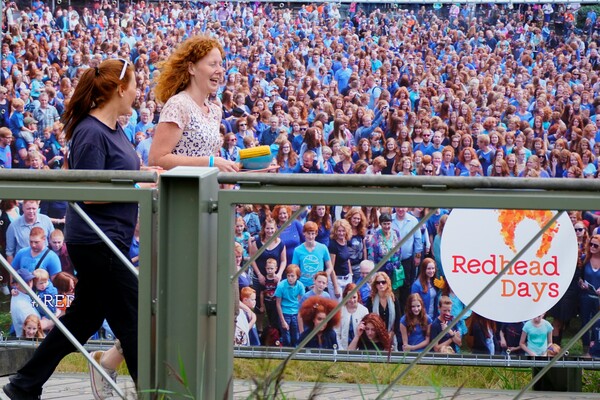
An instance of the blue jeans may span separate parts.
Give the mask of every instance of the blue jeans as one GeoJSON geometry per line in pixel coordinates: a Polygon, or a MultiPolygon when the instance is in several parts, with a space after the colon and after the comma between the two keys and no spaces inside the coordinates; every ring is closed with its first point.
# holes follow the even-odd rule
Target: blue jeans
{"type": "Polygon", "coordinates": [[[283,346],[290,347],[294,347],[298,344],[299,334],[298,322],[297,318],[297,314],[283,314],[285,322],[289,325],[289,330],[284,330],[286,329],[281,328],[281,337],[283,346]]]}
{"type": "MultiPolygon", "coordinates": [[[[598,311],[599,304],[597,299],[586,294],[582,294],[580,297],[580,312],[581,324],[582,326],[588,323],[591,319],[598,311]]],[[[582,344],[587,347],[590,343],[591,339],[591,333],[596,331],[592,328],[591,330],[586,332],[582,337],[582,344]]]]}

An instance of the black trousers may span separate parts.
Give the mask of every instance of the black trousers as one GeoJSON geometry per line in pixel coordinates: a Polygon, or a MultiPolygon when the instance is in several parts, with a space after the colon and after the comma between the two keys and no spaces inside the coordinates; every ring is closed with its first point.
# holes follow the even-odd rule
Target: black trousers
{"type": "MultiPolygon", "coordinates": [[[[59,319],[64,324],[80,343],[85,343],[100,327],[105,318],[108,322],[116,336],[120,340],[127,365],[133,380],[137,383],[138,327],[138,279],[134,275],[104,243],[87,245],[68,244],[68,252],[78,273],[78,283],[75,289],[75,298],[65,315],[59,319]]],[[[19,370],[17,374],[10,379],[11,383],[25,391],[35,394],[41,393],[42,387],[50,377],[61,360],[68,354],[75,351],[74,347],[56,326],[42,342],[26,365],[19,370]]],[[[119,248],[126,254],[129,249],[119,248]]]]}
{"type": "Polygon", "coordinates": [[[405,281],[404,285],[400,288],[398,294],[401,308],[404,313],[407,299],[411,292],[411,287],[416,278],[415,274],[414,257],[412,256],[401,261],[401,263],[404,269],[405,277],[405,281]]]}

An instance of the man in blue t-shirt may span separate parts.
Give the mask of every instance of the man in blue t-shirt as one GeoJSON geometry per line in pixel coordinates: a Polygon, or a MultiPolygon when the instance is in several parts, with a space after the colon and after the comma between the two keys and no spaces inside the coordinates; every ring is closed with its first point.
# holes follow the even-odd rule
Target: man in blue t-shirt
{"type": "Polygon", "coordinates": [[[29,241],[30,246],[19,250],[12,261],[12,265],[15,270],[26,269],[32,272],[39,268],[46,270],[50,276],[51,279],[62,270],[60,260],[55,252],[51,251],[46,244],[46,232],[40,227],[35,227],[30,230],[29,241]]]}

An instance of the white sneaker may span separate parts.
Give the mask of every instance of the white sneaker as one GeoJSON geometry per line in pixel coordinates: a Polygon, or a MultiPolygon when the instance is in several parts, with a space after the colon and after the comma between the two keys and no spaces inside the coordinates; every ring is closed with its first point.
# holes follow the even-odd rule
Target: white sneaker
{"type": "MultiPolygon", "coordinates": [[[[92,392],[95,400],[104,400],[113,396],[114,394],[112,387],[92,365],[88,363],[89,368],[92,392]]],[[[104,352],[102,351],[91,352],[90,354],[99,365],[101,358],[104,352]]],[[[110,370],[103,367],[104,369],[113,381],[116,382],[117,376],[117,372],[114,370],[110,370]]]]}

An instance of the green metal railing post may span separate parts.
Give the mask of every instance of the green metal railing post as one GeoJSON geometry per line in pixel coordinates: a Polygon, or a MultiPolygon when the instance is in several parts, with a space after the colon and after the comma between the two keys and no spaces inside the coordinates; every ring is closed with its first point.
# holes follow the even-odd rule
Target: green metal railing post
{"type": "Polygon", "coordinates": [[[218,350],[216,332],[216,321],[217,255],[215,251],[217,238],[217,216],[215,203],[218,191],[217,169],[179,167],[160,175],[160,189],[158,235],[159,250],[157,272],[156,327],[156,387],[182,395],[190,395],[197,399],[215,399],[215,382],[225,371],[216,370],[217,353],[232,347],[232,334],[227,336],[230,342],[218,350]]]}

